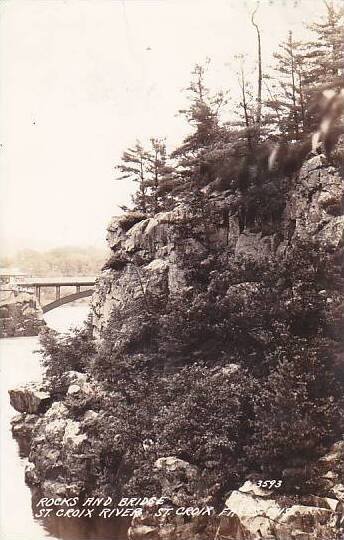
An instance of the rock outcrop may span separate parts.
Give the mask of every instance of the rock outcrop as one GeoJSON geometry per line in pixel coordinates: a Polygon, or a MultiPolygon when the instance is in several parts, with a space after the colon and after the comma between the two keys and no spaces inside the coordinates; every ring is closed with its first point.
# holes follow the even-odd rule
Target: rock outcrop
{"type": "MultiPolygon", "coordinates": [[[[97,280],[95,292],[92,299],[92,304],[94,316],[95,333],[100,336],[106,327],[113,308],[124,309],[128,302],[132,302],[151,291],[155,294],[166,294],[177,292],[184,284],[183,271],[181,267],[175,227],[182,224],[187,220],[188,214],[187,209],[182,206],[173,211],[160,213],[151,218],[139,216],[140,220],[133,225],[131,220],[127,223],[123,217],[114,218],[109,225],[107,238],[108,244],[114,254],[97,280]]],[[[191,239],[186,239],[184,245],[185,252],[199,249],[191,239]]]]}
{"type": "MultiPolygon", "coordinates": [[[[328,456],[319,465],[324,476],[325,487],[329,496],[298,504],[292,504],[288,507],[278,501],[276,493],[268,492],[246,482],[239,490],[233,492],[225,503],[232,515],[221,518],[217,526],[216,537],[209,529],[214,527],[214,521],[193,520],[188,524],[181,518],[171,520],[157,519],[151,509],[133,519],[129,534],[130,539],[199,539],[208,538],[240,540],[254,540],[258,538],[282,540],[297,538],[307,540],[320,538],[331,540],[340,528],[343,517],[341,504],[344,491],[343,485],[337,471],[340,451],[338,445],[332,452],[333,462],[327,467],[332,458],[328,456]]],[[[203,246],[186,228],[181,242],[180,232],[190,217],[188,208],[181,205],[170,212],[163,212],[150,218],[141,214],[126,222],[125,216],[113,219],[109,226],[107,240],[113,255],[97,282],[93,302],[95,334],[101,339],[113,309],[125,309],[128,303],[150,291],[158,292],[160,296],[178,293],[185,285],[183,262],[189,254],[202,252],[203,246]]],[[[272,256],[283,256],[300,241],[310,239],[321,244],[323,250],[331,254],[343,244],[344,230],[343,202],[344,196],[344,183],[338,171],[328,163],[322,154],[309,159],[290,183],[283,213],[276,231],[265,233],[255,227],[243,227],[233,209],[233,194],[211,194],[212,199],[219,210],[216,223],[208,234],[218,246],[231,247],[234,255],[255,260],[268,259],[272,256]]],[[[190,464],[182,465],[174,457],[159,459],[155,465],[159,472],[163,492],[175,505],[182,504],[186,493],[194,492],[199,474],[190,464]],[[185,483],[188,470],[193,487],[190,491],[185,483]],[[178,482],[178,470],[185,468],[183,476],[184,482],[178,482]]],[[[252,282],[238,284],[231,287],[231,298],[237,294],[248,303],[258,284],[252,282]]]]}
{"type": "Polygon", "coordinates": [[[15,416],[11,421],[11,426],[13,437],[17,440],[19,448],[20,455],[24,457],[28,457],[30,451],[31,445],[34,429],[39,418],[39,415],[23,413],[15,416]]]}
{"type": "Polygon", "coordinates": [[[34,336],[38,335],[40,331],[45,325],[43,318],[43,311],[34,294],[30,292],[20,292],[13,289],[7,297],[0,302],[0,337],[13,337],[34,336]]]}
{"type": "MultiPolygon", "coordinates": [[[[196,225],[191,231],[185,226],[191,218],[191,211],[182,204],[171,211],[158,213],[153,218],[137,213],[113,218],[108,228],[107,242],[113,254],[98,278],[92,301],[95,333],[100,338],[105,329],[114,308],[123,309],[131,302],[152,291],[156,294],[165,295],[177,293],[185,286],[183,263],[192,253],[202,253],[204,247],[195,234],[196,225]]],[[[290,183],[289,192],[279,226],[279,232],[274,231],[265,235],[254,227],[241,229],[239,219],[233,209],[233,194],[212,194],[213,203],[218,209],[218,213],[208,234],[212,242],[221,247],[232,247],[234,255],[256,260],[267,259],[272,255],[280,254],[281,256],[299,240],[312,239],[320,242],[324,250],[333,251],[342,245],[344,234],[344,218],[343,214],[344,184],[338,171],[327,163],[325,156],[317,155],[306,161],[299,173],[290,183]]],[[[237,286],[242,290],[244,283],[237,286]]]]}
{"type": "Polygon", "coordinates": [[[28,383],[28,384],[9,390],[10,402],[14,409],[19,412],[23,412],[31,414],[36,414],[42,412],[46,409],[51,400],[50,393],[44,390],[41,384],[37,383],[28,383]]]}
{"type": "Polygon", "coordinates": [[[242,538],[246,540],[254,540],[272,538],[278,540],[301,538],[306,540],[331,538],[336,530],[343,515],[340,503],[334,499],[325,499],[318,498],[317,505],[312,506],[300,504],[295,504],[287,507],[270,497],[271,494],[258,493],[256,489],[248,490],[244,488],[234,491],[226,501],[226,507],[232,514],[223,518],[220,523],[217,535],[218,538],[225,537],[231,537],[237,540],[242,538]]]}
{"type": "Polygon", "coordinates": [[[284,220],[285,229],[290,228],[291,224],[295,226],[293,234],[290,239],[291,243],[297,239],[306,239],[310,237],[321,242],[323,249],[332,251],[338,248],[343,241],[344,224],[343,207],[344,188],[342,179],[339,173],[334,167],[327,164],[326,159],[323,155],[317,155],[306,162],[299,173],[295,187],[292,191],[287,203],[284,220]]]}
{"type": "Polygon", "coordinates": [[[41,492],[49,497],[64,496],[78,496],[85,487],[89,471],[89,465],[92,460],[92,447],[94,440],[88,433],[94,427],[99,413],[87,408],[87,405],[100,390],[88,381],[85,374],[74,371],[65,372],[63,379],[66,389],[64,401],[52,401],[50,394],[42,389],[40,385],[34,383],[10,391],[11,403],[22,414],[15,417],[12,421],[12,431],[19,444],[22,454],[30,458],[25,471],[26,482],[30,485],[39,485],[41,492]],[[85,410],[76,417],[74,410],[85,410]]]}
{"type": "MultiPolygon", "coordinates": [[[[330,497],[305,496],[300,498],[298,504],[291,502],[286,505],[285,497],[280,497],[275,491],[261,488],[251,481],[246,481],[239,489],[232,492],[225,502],[225,507],[218,513],[209,511],[209,515],[194,516],[191,520],[184,515],[179,515],[174,512],[157,517],[157,508],[153,506],[145,507],[143,513],[133,518],[128,536],[132,540],[142,540],[146,538],[154,540],[187,540],[191,539],[206,540],[221,540],[225,539],[236,540],[290,540],[294,539],[315,540],[334,540],[344,525],[344,507],[341,497],[341,486],[337,484],[338,498],[334,494],[330,497]]],[[[206,502],[197,498],[197,485],[200,481],[200,473],[197,468],[172,456],[158,459],[154,466],[161,474],[162,492],[171,507],[180,508],[193,507],[191,499],[186,493],[192,493],[199,509],[207,507],[206,502]]],[[[331,461],[333,469],[337,469],[342,463],[342,443],[336,443],[328,454],[319,460],[319,464],[331,461]]]]}

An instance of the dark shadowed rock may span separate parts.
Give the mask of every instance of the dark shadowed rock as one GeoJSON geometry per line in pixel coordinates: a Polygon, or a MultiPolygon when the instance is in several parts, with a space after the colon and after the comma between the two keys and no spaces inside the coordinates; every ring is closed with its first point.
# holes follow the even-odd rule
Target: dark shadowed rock
{"type": "Polygon", "coordinates": [[[32,438],[35,427],[39,419],[39,415],[23,413],[15,416],[11,421],[11,426],[13,437],[17,440],[21,456],[27,457],[29,455],[32,438]]]}
{"type": "Polygon", "coordinates": [[[272,538],[279,540],[287,540],[295,538],[301,538],[306,540],[319,539],[331,539],[335,537],[339,522],[342,516],[342,507],[338,500],[318,497],[313,501],[314,505],[305,505],[299,504],[286,508],[273,498],[267,498],[264,492],[262,496],[247,481],[239,491],[234,491],[226,501],[226,506],[233,514],[223,517],[220,522],[219,530],[226,539],[226,534],[235,540],[254,540],[272,538]]]}
{"type": "Polygon", "coordinates": [[[42,328],[46,325],[43,319],[43,311],[38,301],[33,292],[20,292],[15,287],[8,293],[8,297],[4,299],[0,302],[0,337],[10,337],[37,336],[42,328]]]}
{"type": "Polygon", "coordinates": [[[171,502],[177,506],[183,505],[191,503],[191,498],[197,496],[201,479],[200,472],[198,468],[185,461],[173,456],[159,458],[154,464],[154,468],[157,474],[162,490],[162,496],[167,497],[171,502]]]}
{"type": "Polygon", "coordinates": [[[14,409],[20,412],[35,414],[43,411],[51,401],[51,397],[50,393],[43,389],[40,383],[28,383],[28,384],[9,390],[10,402],[14,409]]]}

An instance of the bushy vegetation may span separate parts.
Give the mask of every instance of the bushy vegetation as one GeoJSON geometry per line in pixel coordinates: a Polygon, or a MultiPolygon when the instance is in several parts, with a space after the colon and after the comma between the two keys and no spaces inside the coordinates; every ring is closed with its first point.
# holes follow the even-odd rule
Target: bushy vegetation
{"type": "Polygon", "coordinates": [[[48,328],[43,330],[40,335],[40,350],[44,372],[44,376],[46,381],[53,393],[57,395],[66,390],[63,376],[66,371],[71,371],[86,372],[96,351],[92,335],[92,330],[91,317],[89,316],[87,320],[81,328],[73,328],[68,333],[60,334],[56,331],[48,328]]]}
{"type": "MultiPolygon", "coordinates": [[[[96,458],[92,475],[95,483],[113,495],[137,491],[145,482],[144,491],[156,494],[157,484],[152,465],[157,457],[174,455],[200,467],[203,472],[202,494],[211,493],[217,498],[240,484],[249,473],[262,477],[284,478],[281,493],[310,492],[317,484],[317,471],[311,466],[341,434],[343,427],[343,369],[336,360],[343,349],[342,336],[343,319],[336,307],[344,300],[337,287],[343,276],[341,262],[328,264],[327,256],[309,244],[296,247],[289,257],[261,262],[235,259],[230,251],[211,250],[188,260],[188,268],[205,268],[200,280],[195,280],[195,273],[187,273],[190,281],[178,297],[170,296],[165,305],[142,298],[128,304],[126,310],[114,310],[101,346],[96,353],[88,329],[58,339],[48,333],[43,339],[47,377],[59,391],[64,370],[86,371],[102,390],[90,407],[101,412],[94,434],[96,458]],[[149,451],[144,446],[144,440],[150,440],[149,451]]],[[[91,405],[81,403],[79,412],[74,403],[73,414],[82,414],[91,405]]]]}
{"type": "MultiPolygon", "coordinates": [[[[193,130],[171,157],[167,156],[164,140],[152,139],[150,149],[146,150],[139,144],[125,152],[120,168],[122,180],[129,178],[138,182],[140,188],[134,198],[134,212],[128,214],[128,227],[144,215],[171,208],[182,200],[187,203],[191,214],[190,220],[174,226],[180,255],[187,282],[178,295],[160,296],[151,291],[113,311],[101,345],[96,352],[88,329],[60,339],[48,333],[43,339],[44,359],[50,384],[59,390],[62,372],[73,369],[84,371],[100,386],[99,401],[93,405],[100,414],[93,431],[94,453],[90,474],[95,485],[113,495],[144,492],[157,495],[159,487],[151,465],[157,457],[174,455],[200,467],[204,481],[203,491],[217,497],[236,487],[250,474],[259,478],[283,479],[282,493],[309,492],[317,485],[315,461],[343,431],[343,367],[338,359],[343,352],[343,253],[326,253],[311,239],[269,259],[254,260],[235,256],[230,247],[220,247],[211,239],[221,214],[208,195],[214,191],[228,191],[232,206],[221,209],[238,217],[241,228],[280,234],[280,218],[290,186],[288,178],[311,150],[311,133],[324,113],[321,100],[314,105],[313,97],[321,88],[316,60],[320,57],[327,63],[326,84],[336,92],[344,83],[338,79],[343,66],[340,61],[333,63],[333,51],[342,50],[342,11],[329,6],[327,20],[312,28],[323,41],[306,45],[295,43],[291,35],[276,57],[281,78],[271,83],[279,98],[264,101],[261,89],[254,100],[248,92],[243,65],[241,71],[242,101],[240,105],[242,116],[236,124],[221,122],[220,112],[226,101],[225,94],[213,96],[204,84],[205,69],[197,65],[190,88],[191,105],[183,111],[193,130]],[[186,253],[184,240],[191,237],[203,248],[186,253]],[[270,167],[269,159],[276,148],[276,163],[270,167]]],[[[110,268],[120,270],[127,262],[115,256],[109,263],[110,268]]],[[[342,110],[339,106],[331,117],[335,136],[342,110]]]]}

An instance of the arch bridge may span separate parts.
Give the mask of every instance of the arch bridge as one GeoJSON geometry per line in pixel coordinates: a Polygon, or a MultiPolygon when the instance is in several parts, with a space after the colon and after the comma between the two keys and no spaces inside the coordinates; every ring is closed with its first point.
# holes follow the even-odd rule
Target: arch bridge
{"type": "Polygon", "coordinates": [[[41,305],[44,314],[45,313],[63,305],[92,295],[96,277],[94,276],[80,276],[76,277],[36,277],[38,278],[33,277],[17,280],[17,284],[19,288],[34,289],[38,301],[41,305]],[[44,305],[41,304],[41,291],[45,288],[55,288],[55,300],[44,305]],[[62,287],[75,287],[75,292],[64,296],[61,293],[62,287]]]}

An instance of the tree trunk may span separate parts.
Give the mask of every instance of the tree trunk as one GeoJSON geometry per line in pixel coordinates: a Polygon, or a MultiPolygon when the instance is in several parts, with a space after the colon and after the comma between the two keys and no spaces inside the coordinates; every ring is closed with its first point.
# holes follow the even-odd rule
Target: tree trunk
{"type": "Polygon", "coordinates": [[[257,34],[258,56],[258,78],[257,101],[257,111],[256,115],[257,135],[257,139],[259,139],[260,135],[261,120],[262,104],[262,63],[261,40],[261,36],[259,27],[255,21],[254,18],[259,6],[257,6],[251,17],[251,21],[256,30],[257,34]]]}

